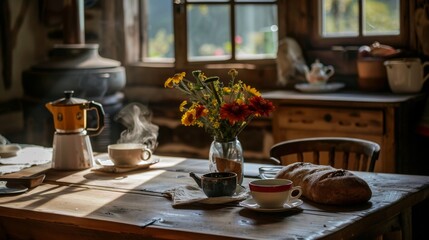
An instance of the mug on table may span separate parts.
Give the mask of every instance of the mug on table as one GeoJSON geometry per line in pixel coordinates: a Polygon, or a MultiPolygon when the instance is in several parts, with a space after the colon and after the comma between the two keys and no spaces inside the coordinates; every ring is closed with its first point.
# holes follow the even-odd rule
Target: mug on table
{"type": "Polygon", "coordinates": [[[138,165],[141,161],[145,161],[151,158],[152,154],[151,150],[142,144],[138,143],[121,143],[117,144],[112,144],[108,145],[108,156],[115,166],[134,166],[138,165]]]}

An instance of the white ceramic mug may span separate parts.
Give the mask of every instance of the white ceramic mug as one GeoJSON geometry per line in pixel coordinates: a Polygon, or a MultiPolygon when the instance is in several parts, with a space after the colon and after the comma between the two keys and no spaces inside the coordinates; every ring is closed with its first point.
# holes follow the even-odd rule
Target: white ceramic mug
{"type": "Polygon", "coordinates": [[[423,76],[425,67],[429,66],[429,62],[425,62],[422,64],[419,58],[404,58],[402,59],[397,59],[385,61],[384,64],[387,70],[388,80],[391,91],[395,93],[415,93],[420,91],[422,87],[424,82],[429,78],[429,74],[423,76]]]}
{"type": "Polygon", "coordinates": [[[110,159],[114,164],[116,166],[135,166],[139,164],[143,160],[147,160],[151,158],[152,154],[151,150],[147,148],[142,144],[136,143],[121,143],[119,144],[114,144],[108,145],[108,154],[110,159]]]}

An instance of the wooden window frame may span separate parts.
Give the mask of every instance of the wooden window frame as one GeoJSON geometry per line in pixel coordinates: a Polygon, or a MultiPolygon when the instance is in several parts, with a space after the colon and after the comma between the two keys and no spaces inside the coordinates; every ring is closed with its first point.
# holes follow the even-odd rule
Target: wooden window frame
{"type": "MultiPolygon", "coordinates": [[[[362,36],[362,25],[359,23],[359,36],[347,37],[323,37],[321,34],[321,20],[320,16],[321,8],[320,4],[322,0],[308,0],[308,11],[311,15],[310,28],[311,36],[310,44],[313,49],[326,49],[331,48],[334,46],[354,46],[369,45],[374,42],[377,41],[381,43],[397,47],[404,47],[408,46],[410,40],[409,37],[409,33],[405,31],[409,25],[409,4],[407,0],[400,0],[400,34],[396,36],[389,35],[367,36],[362,36]]],[[[362,0],[359,0],[359,22],[362,23],[362,0]]]]}
{"type": "MultiPolygon", "coordinates": [[[[180,59],[178,58],[173,62],[142,62],[142,55],[142,42],[141,21],[134,20],[141,18],[139,7],[141,4],[140,0],[127,0],[124,15],[124,26],[126,42],[131,44],[125,45],[125,64],[127,68],[127,86],[141,86],[158,88],[163,86],[164,80],[171,76],[175,73],[184,71],[189,73],[193,70],[198,69],[203,71],[208,75],[216,75],[222,78],[228,79],[227,70],[234,68],[239,70],[240,78],[247,81],[246,83],[260,89],[271,89],[277,87],[277,80],[276,59],[258,60],[220,61],[212,62],[189,62],[184,58],[180,59]]],[[[279,41],[286,37],[286,20],[288,0],[277,0],[278,32],[278,37],[279,41]]],[[[185,44],[182,44],[181,50],[175,48],[175,54],[182,54],[182,51],[187,52],[186,47],[185,34],[180,37],[175,34],[175,41],[179,41],[185,44]]],[[[173,24],[178,24],[182,26],[186,26],[186,16],[181,18],[174,16],[174,20],[173,24]]]]}
{"type": "MultiPolygon", "coordinates": [[[[178,69],[196,68],[213,67],[220,67],[231,65],[240,68],[242,65],[245,69],[247,64],[256,65],[275,65],[275,58],[271,59],[245,59],[235,60],[235,46],[232,47],[232,55],[231,59],[220,61],[215,60],[201,61],[188,61],[187,54],[187,48],[188,44],[187,39],[187,34],[176,34],[177,32],[182,33],[187,33],[187,23],[186,8],[187,4],[205,4],[210,5],[229,4],[232,8],[236,5],[250,4],[249,3],[239,2],[203,2],[197,1],[189,3],[182,1],[172,1],[174,14],[173,15],[174,43],[175,60],[173,63],[165,62],[143,62],[143,54],[139,58],[139,63],[145,66],[173,66],[178,69]],[[177,12],[181,12],[178,15],[177,12]]],[[[277,4],[278,30],[278,36],[279,40],[286,36],[284,22],[286,13],[284,5],[287,0],[278,0],[271,3],[255,2],[251,2],[251,4],[260,4],[264,5],[271,4],[277,4]]],[[[235,26],[232,23],[231,28],[231,38],[234,39],[235,26]]],[[[234,18],[234,12],[231,8],[230,15],[232,22],[234,18]]]]}

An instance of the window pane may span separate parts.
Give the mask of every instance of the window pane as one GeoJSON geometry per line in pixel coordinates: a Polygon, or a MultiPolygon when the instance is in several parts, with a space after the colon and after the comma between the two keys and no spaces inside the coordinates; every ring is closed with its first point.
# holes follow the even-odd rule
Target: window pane
{"type": "MultiPolygon", "coordinates": [[[[188,3],[196,2],[200,3],[205,2],[227,2],[230,0],[187,0],[188,3]]],[[[277,0],[235,0],[235,2],[274,2],[277,0]]]]}
{"type": "Polygon", "coordinates": [[[236,5],[236,15],[235,19],[236,29],[235,41],[236,47],[236,59],[274,58],[276,55],[278,38],[277,13],[277,8],[273,5],[249,5],[236,5]]]}
{"type": "Polygon", "coordinates": [[[322,0],[322,36],[327,37],[355,36],[359,36],[359,7],[358,0],[322,0]]]}
{"type": "Polygon", "coordinates": [[[144,61],[173,61],[174,55],[174,45],[172,6],[171,0],[145,0],[143,3],[143,32],[147,33],[144,43],[144,61]]]}
{"type": "Polygon", "coordinates": [[[223,5],[187,4],[187,30],[188,52],[188,60],[191,61],[214,60],[223,60],[231,58],[230,23],[230,9],[228,5],[223,5]]]}
{"type": "Polygon", "coordinates": [[[235,0],[235,2],[274,2],[277,0],[235,0]]]}
{"type": "Polygon", "coordinates": [[[197,2],[201,3],[204,2],[227,2],[230,0],[187,0],[188,3],[197,2]]]}
{"type": "Polygon", "coordinates": [[[399,0],[364,0],[363,2],[364,26],[363,35],[399,35],[400,25],[400,7],[399,0]]]}

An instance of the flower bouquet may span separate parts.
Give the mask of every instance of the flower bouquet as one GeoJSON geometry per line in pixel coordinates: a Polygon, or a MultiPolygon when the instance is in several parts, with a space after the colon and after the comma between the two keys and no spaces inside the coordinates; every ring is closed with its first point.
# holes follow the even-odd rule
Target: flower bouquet
{"type": "Polygon", "coordinates": [[[207,77],[202,71],[198,70],[192,71],[194,82],[185,78],[186,72],[178,73],[166,80],[164,86],[167,88],[174,88],[180,90],[188,99],[183,101],[180,105],[180,110],[183,114],[181,119],[181,123],[186,126],[194,126],[203,127],[214,139],[211,146],[209,159],[211,163],[210,168],[211,171],[232,171],[236,172],[241,171],[237,175],[242,176],[242,165],[243,159],[241,145],[237,138],[240,133],[250,122],[254,117],[267,116],[274,110],[274,106],[272,102],[263,98],[259,91],[246,84],[242,81],[237,79],[238,73],[235,69],[231,69],[228,73],[231,78],[228,84],[224,84],[219,77],[215,76],[207,77]],[[222,159],[229,160],[229,162],[216,162],[216,159],[222,159]]]}

